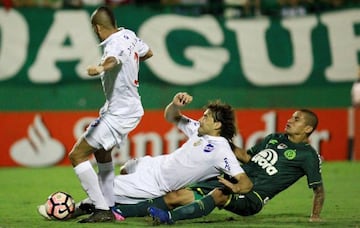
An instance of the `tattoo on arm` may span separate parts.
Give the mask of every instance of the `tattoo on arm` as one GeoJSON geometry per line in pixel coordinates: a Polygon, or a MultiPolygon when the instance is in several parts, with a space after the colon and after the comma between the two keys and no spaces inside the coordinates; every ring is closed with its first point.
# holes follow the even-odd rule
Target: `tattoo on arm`
{"type": "Polygon", "coordinates": [[[313,189],[314,195],[313,202],[312,215],[310,216],[315,217],[320,217],[320,214],[324,203],[325,197],[325,193],[323,185],[321,185],[316,187],[313,189]]]}

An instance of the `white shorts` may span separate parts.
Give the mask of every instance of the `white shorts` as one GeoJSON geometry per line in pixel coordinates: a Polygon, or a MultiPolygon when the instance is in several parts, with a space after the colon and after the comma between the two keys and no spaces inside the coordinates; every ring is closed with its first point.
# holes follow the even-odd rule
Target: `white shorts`
{"type": "Polygon", "coordinates": [[[106,114],[104,114],[92,122],[89,126],[84,134],[86,141],[93,147],[97,149],[102,148],[106,150],[109,150],[116,146],[120,147],[120,144],[126,139],[128,134],[138,125],[141,119],[140,117],[132,118],[128,118],[126,119],[106,114]]]}
{"type": "Polygon", "coordinates": [[[130,174],[135,172],[137,167],[137,166],[142,159],[143,158],[133,158],[135,159],[131,159],[126,162],[121,168],[125,170],[127,174],[130,174]]]}
{"type": "Polygon", "coordinates": [[[160,181],[158,179],[159,169],[156,167],[160,167],[161,161],[161,157],[154,157],[146,156],[136,160],[136,171],[132,173],[123,175],[118,175],[115,177],[114,184],[115,202],[123,204],[135,204],[144,200],[151,199],[162,196],[166,194],[166,192],[162,190],[160,181]]]}

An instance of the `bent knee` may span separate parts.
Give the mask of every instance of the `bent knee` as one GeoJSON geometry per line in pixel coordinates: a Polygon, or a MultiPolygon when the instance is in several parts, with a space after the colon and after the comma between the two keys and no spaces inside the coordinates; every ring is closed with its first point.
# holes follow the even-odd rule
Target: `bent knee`
{"type": "Polygon", "coordinates": [[[211,194],[215,202],[215,205],[218,206],[224,206],[228,200],[230,196],[231,195],[227,195],[223,193],[224,192],[219,189],[215,189],[211,194]]]}
{"type": "Polygon", "coordinates": [[[93,153],[93,149],[85,140],[81,140],[81,141],[75,144],[71,151],[68,155],[68,157],[71,162],[73,166],[75,166],[84,161],[88,160],[90,155],[93,153]]]}
{"type": "Polygon", "coordinates": [[[167,193],[164,198],[165,203],[166,203],[169,208],[173,208],[191,203],[192,202],[195,200],[193,192],[189,190],[185,189],[179,189],[179,190],[167,193]]]}

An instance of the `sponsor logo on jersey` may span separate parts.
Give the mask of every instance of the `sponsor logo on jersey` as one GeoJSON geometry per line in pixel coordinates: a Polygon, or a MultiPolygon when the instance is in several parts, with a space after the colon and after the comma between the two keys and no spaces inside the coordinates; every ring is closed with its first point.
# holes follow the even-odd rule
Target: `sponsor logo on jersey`
{"type": "Polygon", "coordinates": [[[266,149],[253,156],[251,160],[255,163],[259,165],[261,168],[265,170],[268,175],[273,175],[277,173],[278,171],[274,165],[278,160],[278,156],[276,152],[274,150],[270,149],[266,149]]]}
{"type": "Polygon", "coordinates": [[[227,158],[225,156],[224,161],[225,165],[224,168],[229,171],[231,170],[230,165],[227,158]]]}
{"type": "Polygon", "coordinates": [[[296,150],[288,149],[290,150],[286,150],[284,153],[284,156],[289,160],[291,160],[295,158],[296,156],[296,150]]]}
{"type": "Polygon", "coordinates": [[[204,149],[204,152],[210,152],[214,149],[214,145],[211,144],[207,144],[204,149]]]}

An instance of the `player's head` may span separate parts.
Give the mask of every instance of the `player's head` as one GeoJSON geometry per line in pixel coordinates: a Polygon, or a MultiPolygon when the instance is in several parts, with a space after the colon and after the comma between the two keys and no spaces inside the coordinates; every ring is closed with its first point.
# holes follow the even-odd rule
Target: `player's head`
{"type": "Polygon", "coordinates": [[[311,133],[315,131],[317,127],[318,123],[318,118],[316,114],[312,111],[307,109],[300,109],[299,111],[305,114],[305,118],[306,124],[312,128],[310,132],[309,131],[308,136],[312,134],[311,133]]]}
{"type": "Polygon", "coordinates": [[[299,110],[294,112],[292,116],[287,122],[285,129],[286,133],[290,135],[304,135],[308,137],[316,130],[318,123],[318,118],[316,114],[310,110],[306,109],[301,109],[299,110]]]}
{"type": "Polygon", "coordinates": [[[105,6],[101,6],[95,10],[91,16],[91,23],[94,31],[100,40],[101,41],[107,38],[109,32],[107,31],[112,31],[116,29],[117,29],[117,27],[115,17],[111,9],[105,6]]]}
{"type": "Polygon", "coordinates": [[[212,101],[208,103],[205,107],[205,111],[203,116],[200,120],[200,125],[199,132],[200,134],[219,135],[231,141],[235,133],[236,129],[235,124],[235,116],[234,111],[230,105],[223,103],[219,100],[215,100],[217,101],[212,101]]]}

